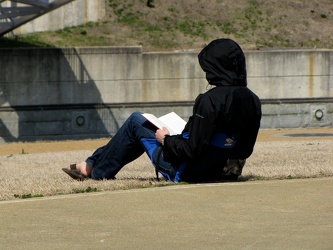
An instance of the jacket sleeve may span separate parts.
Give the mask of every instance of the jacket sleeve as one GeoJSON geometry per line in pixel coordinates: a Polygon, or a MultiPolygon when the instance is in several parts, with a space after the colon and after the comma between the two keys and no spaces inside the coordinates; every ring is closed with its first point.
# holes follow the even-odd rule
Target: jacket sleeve
{"type": "Polygon", "coordinates": [[[184,132],[189,132],[189,139],[184,139],[181,135],[171,136],[167,136],[164,141],[164,155],[165,159],[171,162],[178,161],[183,161],[190,160],[200,155],[207,145],[208,146],[213,132],[214,130],[213,125],[217,115],[216,108],[212,100],[209,95],[202,94],[198,96],[193,109],[193,113],[185,127],[184,132]]]}

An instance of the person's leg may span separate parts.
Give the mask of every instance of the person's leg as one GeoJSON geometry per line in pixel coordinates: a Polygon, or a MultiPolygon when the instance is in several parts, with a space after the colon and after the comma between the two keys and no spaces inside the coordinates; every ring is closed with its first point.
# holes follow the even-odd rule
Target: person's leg
{"type": "MultiPolygon", "coordinates": [[[[87,158],[86,162],[91,165],[95,165],[94,164],[97,160],[103,151],[105,147],[106,146],[103,146],[95,150],[93,154],[89,157],[87,158]]],[[[112,141],[112,138],[111,139],[112,141]]]]}
{"type": "MultiPolygon", "coordinates": [[[[104,150],[104,146],[99,148],[94,152],[94,153],[83,162],[75,164],[75,167],[79,172],[88,177],[92,176],[91,175],[92,170],[93,166],[103,151],[104,150]]],[[[70,169],[70,166],[67,166],[67,169],[70,169]]]]}
{"type": "MultiPolygon", "coordinates": [[[[104,146],[99,148],[98,148],[93,154],[84,161],[76,164],[72,164],[76,167],[73,169],[75,169],[85,176],[90,177],[94,163],[95,163],[102,152],[103,152],[104,146]]],[[[66,167],[67,170],[71,170],[71,165],[66,167]]]]}
{"type": "Polygon", "coordinates": [[[92,166],[91,178],[96,179],[113,179],[122,167],[134,160],[144,153],[144,149],[141,144],[140,139],[143,138],[154,138],[155,134],[156,128],[142,116],[140,112],[135,112],[130,116],[108,144],[103,147],[96,150],[93,155],[86,160],[87,164],[92,166]]]}

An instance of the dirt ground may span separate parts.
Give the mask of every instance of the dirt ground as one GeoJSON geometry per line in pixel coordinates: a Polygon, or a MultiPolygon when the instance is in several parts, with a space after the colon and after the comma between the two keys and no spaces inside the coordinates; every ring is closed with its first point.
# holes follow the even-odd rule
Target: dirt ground
{"type": "MultiPolygon", "coordinates": [[[[106,144],[109,140],[109,138],[103,138],[105,139],[85,140],[79,140],[57,141],[45,141],[29,143],[8,143],[0,144],[1,149],[0,151],[0,155],[30,154],[35,153],[58,152],[66,151],[87,150],[93,150],[101,146],[106,144]]],[[[330,137],[309,136],[297,137],[284,136],[284,135],[306,133],[310,134],[321,133],[332,133],[332,140],[333,138],[333,127],[325,127],[323,128],[308,128],[286,129],[264,129],[260,130],[257,140],[257,142],[264,142],[285,141],[306,140],[313,141],[326,139],[330,139],[330,137]]]]}
{"type": "Polygon", "coordinates": [[[125,1],[115,0],[110,0],[106,10],[106,14],[102,21],[95,24],[90,22],[83,26],[75,28],[69,28],[59,31],[34,34],[34,41],[38,36],[41,45],[46,44],[50,46],[63,47],[94,46],[134,46],[141,45],[144,51],[199,50],[208,42],[219,37],[228,37],[237,40],[243,49],[247,50],[271,48],[293,48],[297,49],[332,48],[332,21],[333,17],[332,0],[315,1],[311,0],[262,0],[258,1],[230,0],[203,1],[199,0],[173,1],[155,1],[155,8],[147,8],[145,0],[129,0],[125,1]]]}
{"type": "MultiPolygon", "coordinates": [[[[82,182],[78,182],[72,179],[61,170],[69,164],[84,161],[96,148],[105,144],[109,138],[94,140],[64,141],[55,141],[28,143],[8,143],[0,144],[0,201],[34,197],[59,195],[95,191],[106,191],[166,185],[173,185],[165,181],[157,181],[154,170],[148,158],[145,154],[135,161],[125,166],[117,175],[117,180],[99,181],[90,180],[82,182]]],[[[333,176],[333,128],[310,128],[306,129],[286,129],[260,130],[253,154],[247,161],[240,180],[245,181],[268,179],[312,178],[319,177],[333,176]]]]}

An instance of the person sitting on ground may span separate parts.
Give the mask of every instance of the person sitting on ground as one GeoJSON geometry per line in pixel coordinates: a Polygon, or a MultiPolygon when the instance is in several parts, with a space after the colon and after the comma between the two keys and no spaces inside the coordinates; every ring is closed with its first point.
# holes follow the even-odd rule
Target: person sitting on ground
{"type": "Polygon", "coordinates": [[[247,86],[247,77],[245,56],[239,45],[234,40],[222,38],[212,41],[198,54],[199,64],[205,73],[208,84],[215,86],[197,97],[193,109],[193,113],[181,134],[171,136],[166,128],[158,129],[144,118],[140,112],[135,112],[129,117],[110,141],[104,146],[96,150],[86,161],[68,166],[62,169],[74,179],[83,180],[89,178],[97,180],[114,179],[117,173],[127,164],[138,158],[145,152],[145,148],[142,144],[142,138],[156,138],[162,151],[157,160],[160,168],[173,178],[180,165],[186,161],[186,166],[180,177],[182,181],[192,182],[211,181],[225,179],[236,180],[241,173],[246,160],[252,153],[260,126],[261,114],[261,104],[259,99],[247,86]]]}

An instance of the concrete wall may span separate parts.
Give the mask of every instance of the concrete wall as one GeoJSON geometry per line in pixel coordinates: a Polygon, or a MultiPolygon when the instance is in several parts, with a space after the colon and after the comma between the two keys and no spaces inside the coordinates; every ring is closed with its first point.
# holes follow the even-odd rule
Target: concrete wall
{"type": "Polygon", "coordinates": [[[106,11],[106,7],[107,1],[103,0],[76,0],[59,8],[21,26],[13,31],[14,34],[23,34],[35,32],[49,31],[53,31],[65,28],[66,27],[77,26],[82,25],[90,21],[95,22],[99,20],[105,16],[106,11]]]}
{"type": "MultiPolygon", "coordinates": [[[[161,115],[174,110],[186,119],[190,116],[194,99],[200,93],[206,91],[207,84],[203,73],[197,61],[198,52],[158,53],[142,53],[141,47],[101,47],[97,48],[37,49],[0,49],[0,141],[87,138],[105,136],[115,133],[132,111],[143,111],[161,115]]],[[[246,52],[249,86],[263,101],[263,111],[262,128],[272,128],[318,126],[331,126],[333,119],[333,73],[333,51],[304,50],[300,51],[256,51],[246,52]],[[321,119],[316,119],[315,114],[319,109],[324,113],[321,119]]]]}
{"type": "Polygon", "coordinates": [[[247,53],[247,61],[249,76],[249,81],[254,84],[253,89],[263,98],[306,98],[333,97],[333,51],[325,50],[299,50],[295,51],[289,50],[284,50],[280,51],[264,51],[247,53]]]}

